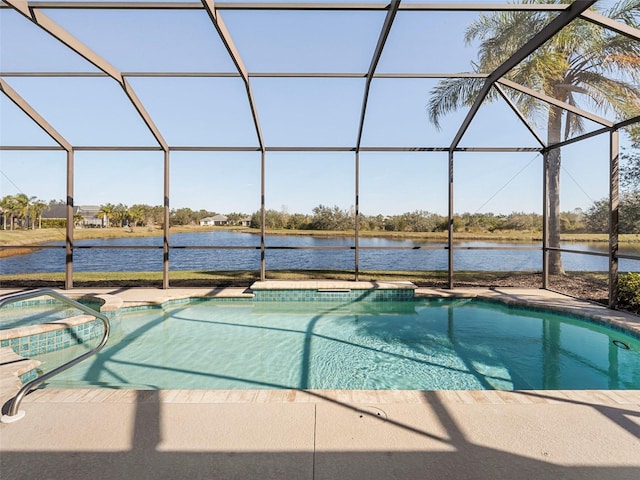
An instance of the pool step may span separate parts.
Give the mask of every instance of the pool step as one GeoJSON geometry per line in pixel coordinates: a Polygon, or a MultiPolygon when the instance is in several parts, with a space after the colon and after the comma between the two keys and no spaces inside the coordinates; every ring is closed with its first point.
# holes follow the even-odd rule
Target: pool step
{"type": "Polygon", "coordinates": [[[41,363],[40,361],[22,357],[14,352],[12,348],[8,347],[0,347],[0,406],[4,405],[5,403],[16,395],[22,386],[20,376],[38,367],[41,363]]]}

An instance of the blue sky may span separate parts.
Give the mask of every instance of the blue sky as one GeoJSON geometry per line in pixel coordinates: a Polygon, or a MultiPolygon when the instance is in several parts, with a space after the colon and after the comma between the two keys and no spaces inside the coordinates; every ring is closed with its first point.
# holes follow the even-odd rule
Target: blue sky
{"type": "MultiPolygon", "coordinates": [[[[249,72],[367,72],[385,12],[272,12],[222,11],[223,18],[249,72]]],[[[103,11],[48,10],[48,15],[121,71],[235,72],[234,66],[204,11],[103,11]]],[[[266,146],[320,146],[353,147],[356,143],[365,79],[253,78],[251,85],[266,146]]],[[[130,83],[170,146],[258,146],[243,82],[238,78],[129,78],[130,83]]],[[[2,77],[74,146],[155,146],[154,139],[116,82],[109,78],[22,78],[2,77]]],[[[363,214],[393,214],[416,210],[447,213],[447,153],[360,153],[360,207],[363,214]]],[[[222,213],[258,211],[260,204],[260,155],[253,152],[171,152],[171,208],[201,208],[222,213]]],[[[456,153],[455,212],[541,212],[541,157],[533,152],[512,154],[456,153]]],[[[373,79],[362,138],[362,146],[448,147],[466,113],[464,109],[445,116],[440,132],[428,122],[425,106],[437,79],[373,79]]],[[[270,153],[266,156],[266,207],[308,214],[319,204],[349,209],[355,202],[354,153],[270,153]]],[[[377,73],[469,72],[476,47],[463,45],[463,31],[477,13],[419,13],[399,12],[377,69],[377,73]]],[[[75,204],[134,203],[161,204],[163,195],[162,152],[76,152],[75,204]]],[[[0,10],[0,71],[95,72],[96,68],[11,10],[0,10]]],[[[583,209],[608,194],[608,137],[604,135],[563,149],[562,210],[583,209]]],[[[65,198],[65,152],[0,152],[2,195],[22,192],[45,200],[65,198]]],[[[465,147],[536,146],[536,142],[503,103],[484,105],[459,145],[465,147]]],[[[0,100],[0,143],[4,145],[53,145],[52,141],[4,96],[0,100]]]]}

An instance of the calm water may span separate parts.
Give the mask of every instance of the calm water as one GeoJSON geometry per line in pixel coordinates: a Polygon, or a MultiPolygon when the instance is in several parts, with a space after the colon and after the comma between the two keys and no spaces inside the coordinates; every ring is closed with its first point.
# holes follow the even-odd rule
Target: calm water
{"type": "MultiPolygon", "coordinates": [[[[101,386],[115,388],[189,389],[301,388],[306,389],[502,389],[640,389],[640,340],[573,318],[545,313],[506,308],[498,305],[467,300],[445,301],[420,300],[407,302],[323,303],[202,302],[127,314],[122,317],[120,339],[115,335],[98,355],[55,377],[46,386],[61,387],[101,386]],[[613,341],[623,341],[630,349],[617,347],[613,341]]],[[[60,363],[62,353],[39,355],[44,371],[60,363]]]]}
{"type": "MultiPolygon", "coordinates": [[[[240,246],[253,248],[238,250],[186,250],[175,249],[170,251],[170,270],[258,270],[260,263],[260,235],[225,231],[171,234],[170,246],[240,246]]],[[[446,270],[448,254],[445,243],[424,242],[378,238],[361,238],[360,247],[420,247],[425,249],[403,250],[360,250],[360,270],[446,270]]],[[[517,247],[532,246],[538,250],[457,250],[454,255],[455,270],[497,271],[541,271],[542,256],[539,244],[472,242],[457,242],[458,247],[517,247]]],[[[120,249],[79,249],[74,250],[74,271],[162,271],[162,250],[120,249]]],[[[266,267],[271,270],[288,269],[354,269],[355,250],[283,250],[266,250],[266,267]]],[[[60,272],[64,270],[65,253],[63,249],[45,249],[29,254],[0,259],[0,273],[60,272]]],[[[330,238],[303,236],[271,236],[266,239],[266,247],[302,247],[353,246],[353,238],[330,238]]],[[[608,259],[604,257],[563,253],[564,267],[570,271],[608,271],[608,259]]],[[[162,246],[162,237],[78,240],[76,246],[162,246]]],[[[599,252],[607,252],[606,244],[585,244],[571,243],[562,246],[569,249],[599,252]]],[[[640,271],[640,261],[621,259],[620,271],[640,271]]],[[[620,253],[640,255],[640,246],[621,248],[620,253]]],[[[64,245],[60,242],[51,245],[64,245]]]]}

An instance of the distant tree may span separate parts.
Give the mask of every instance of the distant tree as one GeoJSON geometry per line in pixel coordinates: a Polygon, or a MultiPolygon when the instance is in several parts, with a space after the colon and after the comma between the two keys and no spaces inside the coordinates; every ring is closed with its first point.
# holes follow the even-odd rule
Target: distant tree
{"type": "Polygon", "coordinates": [[[21,220],[24,227],[28,229],[29,225],[31,203],[36,197],[28,197],[25,193],[20,193],[14,196],[15,202],[15,213],[20,221],[21,220]]]}
{"type": "Polygon", "coordinates": [[[354,228],[354,219],[348,210],[341,210],[338,206],[330,207],[319,205],[313,209],[313,216],[310,227],[314,230],[329,230],[340,231],[352,229],[354,228]]]}
{"type": "Polygon", "coordinates": [[[620,229],[621,233],[627,233],[640,234],[640,191],[630,191],[622,194],[620,217],[620,229]]]}
{"type": "Polygon", "coordinates": [[[633,144],[631,151],[624,149],[622,150],[620,175],[621,185],[624,189],[633,190],[640,190],[640,142],[633,144]]]}
{"type": "Polygon", "coordinates": [[[124,226],[128,218],[128,209],[126,205],[120,203],[113,208],[112,218],[114,222],[118,223],[120,227],[124,226]]]}
{"type": "Polygon", "coordinates": [[[435,230],[440,219],[438,215],[429,212],[427,211],[418,210],[411,212],[407,212],[401,215],[402,219],[401,223],[404,227],[404,231],[417,232],[430,232],[435,230]]]}
{"type": "Polygon", "coordinates": [[[42,200],[34,199],[31,203],[30,211],[33,218],[32,221],[32,228],[35,229],[36,227],[36,222],[37,220],[39,230],[42,228],[42,216],[45,210],[48,210],[49,208],[48,204],[42,200]]]}
{"type": "Polygon", "coordinates": [[[407,227],[408,227],[406,219],[403,215],[392,215],[385,218],[384,223],[384,230],[386,231],[399,232],[406,231],[407,227]]]}
{"type": "Polygon", "coordinates": [[[265,228],[277,229],[281,229],[285,228],[286,224],[286,218],[287,214],[281,211],[277,211],[272,209],[265,210],[265,228]]]}
{"type": "Polygon", "coordinates": [[[292,230],[301,230],[310,229],[311,221],[311,217],[303,214],[296,213],[294,214],[289,214],[287,220],[285,228],[292,230]]]}
{"type": "Polygon", "coordinates": [[[13,230],[14,228],[14,217],[16,213],[17,205],[16,198],[12,195],[5,195],[0,201],[0,208],[2,209],[4,230],[7,230],[7,225],[10,224],[10,229],[13,230]]]}
{"type": "Polygon", "coordinates": [[[160,205],[155,206],[150,206],[146,211],[145,220],[147,225],[164,225],[164,207],[160,205]]]}
{"type": "Polygon", "coordinates": [[[186,225],[195,224],[195,218],[196,214],[189,208],[181,208],[179,209],[171,210],[170,215],[170,226],[182,225],[186,225]]]}
{"type": "Polygon", "coordinates": [[[111,220],[114,214],[115,205],[108,203],[106,204],[100,205],[99,214],[100,212],[103,216],[103,221],[104,225],[102,226],[107,227],[107,228],[111,226],[111,220]]]}
{"type": "MultiPolygon", "coordinates": [[[[286,228],[285,214],[281,212],[271,209],[267,209],[265,212],[265,229],[282,229],[286,228]]],[[[262,222],[262,216],[260,211],[257,211],[252,214],[250,226],[257,229],[261,228],[262,222]]]]}
{"type": "Polygon", "coordinates": [[[561,212],[560,216],[561,228],[561,232],[566,233],[582,233],[586,231],[586,219],[585,212],[581,208],[577,208],[572,211],[566,212],[561,212]]]}
{"type": "MultiPolygon", "coordinates": [[[[620,195],[619,208],[619,229],[620,233],[636,234],[640,233],[640,192],[624,192],[620,195]]],[[[592,233],[607,233],[609,228],[609,200],[607,198],[596,201],[585,213],[587,230],[592,233]]]]}
{"type": "Polygon", "coordinates": [[[499,228],[504,230],[527,231],[531,232],[536,231],[540,231],[542,228],[542,216],[538,214],[521,212],[514,212],[504,217],[499,228]]]}
{"type": "Polygon", "coordinates": [[[228,223],[231,225],[239,225],[242,220],[247,217],[247,215],[242,213],[234,212],[227,214],[228,223]]]}
{"type": "Polygon", "coordinates": [[[385,217],[380,214],[373,216],[369,216],[360,214],[359,227],[361,230],[374,231],[380,231],[384,230],[385,222],[385,217]]]}
{"type": "Polygon", "coordinates": [[[255,211],[251,216],[250,224],[250,228],[258,229],[261,228],[261,212],[259,211],[255,211]]]}
{"type": "Polygon", "coordinates": [[[145,223],[146,213],[149,207],[146,205],[136,204],[131,206],[128,210],[128,216],[130,223],[131,227],[136,227],[145,223]]]}
{"type": "Polygon", "coordinates": [[[492,213],[472,213],[466,212],[455,216],[454,221],[454,231],[477,232],[492,232],[499,228],[503,224],[504,216],[497,216],[492,213]]]}
{"type": "Polygon", "coordinates": [[[74,227],[80,225],[84,219],[84,218],[81,214],[76,212],[76,213],[73,214],[73,219],[74,227]]]}

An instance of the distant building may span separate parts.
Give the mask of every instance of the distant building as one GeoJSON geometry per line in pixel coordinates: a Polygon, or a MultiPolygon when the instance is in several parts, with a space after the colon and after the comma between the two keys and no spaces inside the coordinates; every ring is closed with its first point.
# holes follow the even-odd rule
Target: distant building
{"type": "Polygon", "coordinates": [[[223,226],[228,225],[228,217],[224,215],[216,215],[212,217],[213,223],[213,225],[218,226],[223,226]]]}
{"type": "Polygon", "coordinates": [[[80,215],[83,219],[79,221],[79,225],[83,227],[108,227],[107,220],[102,212],[100,206],[94,206],[89,205],[85,206],[78,206],[76,209],[76,215],[80,215]]]}
{"type": "Polygon", "coordinates": [[[200,226],[223,226],[228,225],[228,217],[224,215],[216,215],[212,217],[206,217],[200,220],[200,226]]]}
{"type": "Polygon", "coordinates": [[[67,207],[66,204],[60,203],[54,203],[45,208],[42,214],[42,219],[55,220],[61,220],[66,221],[66,211],[67,207]]]}
{"type": "Polygon", "coordinates": [[[249,227],[251,223],[251,217],[246,217],[236,221],[229,221],[228,217],[224,215],[219,214],[212,217],[206,217],[200,220],[200,226],[220,226],[237,225],[249,227]]]}

